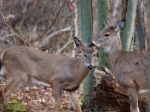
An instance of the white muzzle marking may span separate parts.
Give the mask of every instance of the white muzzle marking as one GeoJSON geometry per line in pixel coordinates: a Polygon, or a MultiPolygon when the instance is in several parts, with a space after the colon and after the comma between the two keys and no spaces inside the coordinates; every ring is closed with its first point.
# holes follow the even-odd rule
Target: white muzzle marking
{"type": "Polygon", "coordinates": [[[0,76],[4,76],[6,72],[6,70],[4,66],[3,65],[0,71],[0,76]]]}

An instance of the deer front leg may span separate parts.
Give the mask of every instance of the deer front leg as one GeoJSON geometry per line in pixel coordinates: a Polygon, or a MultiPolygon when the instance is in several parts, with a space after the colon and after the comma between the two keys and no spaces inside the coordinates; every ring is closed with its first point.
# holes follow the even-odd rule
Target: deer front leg
{"type": "Polygon", "coordinates": [[[72,91],[74,92],[69,92],[71,102],[73,107],[76,112],[82,112],[80,104],[77,93],[77,91],[72,91]]]}
{"type": "Polygon", "coordinates": [[[137,88],[130,88],[127,90],[130,102],[130,112],[141,112],[139,111],[138,100],[138,95],[136,89],[137,88]]]}
{"type": "Polygon", "coordinates": [[[11,79],[7,81],[5,86],[2,90],[0,98],[0,103],[4,104],[8,103],[9,96],[12,94],[10,93],[12,93],[19,87],[20,81],[15,80],[11,79]]]}
{"type": "Polygon", "coordinates": [[[52,87],[54,91],[55,103],[57,111],[59,111],[61,109],[62,97],[62,85],[60,84],[53,84],[52,87]]]}

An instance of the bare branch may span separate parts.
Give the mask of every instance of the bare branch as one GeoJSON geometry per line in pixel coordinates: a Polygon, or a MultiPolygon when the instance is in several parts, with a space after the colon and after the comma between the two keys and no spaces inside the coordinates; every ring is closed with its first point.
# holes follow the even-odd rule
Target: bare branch
{"type": "Polygon", "coordinates": [[[70,37],[65,45],[60,49],[56,52],[56,55],[60,54],[69,44],[73,43],[73,41],[71,37],[70,37]]]}
{"type": "Polygon", "coordinates": [[[40,42],[38,47],[41,47],[46,45],[47,43],[48,45],[49,40],[59,34],[66,32],[70,32],[72,29],[72,27],[71,26],[64,28],[54,32],[46,37],[43,37],[45,38],[41,41],[43,42],[40,42]]]}

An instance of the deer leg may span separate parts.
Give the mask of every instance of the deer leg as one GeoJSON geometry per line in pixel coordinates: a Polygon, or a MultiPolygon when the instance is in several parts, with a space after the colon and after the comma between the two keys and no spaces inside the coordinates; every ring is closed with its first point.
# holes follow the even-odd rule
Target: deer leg
{"type": "Polygon", "coordinates": [[[137,92],[135,88],[130,88],[127,90],[130,102],[130,112],[141,112],[139,111],[138,100],[138,96],[137,92]]]}
{"type": "Polygon", "coordinates": [[[71,92],[69,92],[71,103],[73,107],[76,112],[82,112],[79,102],[78,95],[77,96],[77,91],[73,92],[75,91],[71,92]]]}
{"type": "Polygon", "coordinates": [[[19,86],[19,81],[15,80],[8,80],[8,83],[7,81],[6,85],[2,90],[2,92],[0,98],[0,102],[3,103],[8,103],[8,99],[12,92],[14,92],[19,86]]]}
{"type": "Polygon", "coordinates": [[[56,84],[52,86],[52,87],[54,91],[55,102],[56,101],[55,103],[56,105],[56,109],[59,110],[61,109],[62,95],[62,85],[60,84],[56,84]]]}

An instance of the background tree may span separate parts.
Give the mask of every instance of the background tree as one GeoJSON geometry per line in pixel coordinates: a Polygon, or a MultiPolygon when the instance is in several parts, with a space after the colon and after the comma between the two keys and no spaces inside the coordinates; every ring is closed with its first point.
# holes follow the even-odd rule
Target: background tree
{"type": "MultiPolygon", "coordinates": [[[[98,21],[98,29],[99,33],[105,26],[105,22],[106,24],[107,19],[110,19],[110,14],[109,10],[110,12],[109,4],[109,0],[97,0],[97,4],[98,12],[97,10],[98,19],[97,17],[98,21]]],[[[100,49],[99,54],[100,54],[99,59],[100,57],[100,65],[102,66],[106,65],[104,52],[102,51],[104,50],[100,49]]]]}
{"type": "Polygon", "coordinates": [[[126,20],[125,27],[122,33],[122,37],[121,35],[122,39],[122,43],[123,49],[126,49],[124,50],[129,51],[131,47],[131,44],[133,37],[135,26],[136,11],[137,7],[137,0],[129,0],[127,1],[127,5],[126,20]]]}
{"type": "Polygon", "coordinates": [[[112,20],[113,24],[117,24],[117,22],[118,22],[125,19],[126,15],[126,8],[127,2],[126,4],[127,0],[110,0],[111,15],[111,22],[112,20]]]}
{"type": "MultiPolygon", "coordinates": [[[[88,44],[91,43],[92,37],[91,39],[92,35],[92,22],[93,24],[92,19],[92,0],[80,0],[81,17],[81,36],[83,41],[88,44]]],[[[90,104],[91,98],[92,89],[93,81],[92,71],[85,80],[84,83],[84,104],[87,108],[90,104]]]]}
{"type": "Polygon", "coordinates": [[[149,31],[150,27],[150,11],[149,13],[150,9],[150,1],[148,0],[139,0],[138,3],[139,1],[139,6],[141,14],[142,22],[142,24],[144,28],[145,39],[146,43],[145,41],[146,47],[146,48],[148,51],[149,53],[150,51],[150,29],[149,31]]]}
{"type": "Polygon", "coordinates": [[[142,20],[142,7],[140,7],[140,3],[138,1],[137,14],[137,28],[139,43],[139,47],[140,51],[142,51],[146,49],[146,42],[145,37],[144,28],[142,20]]]}

